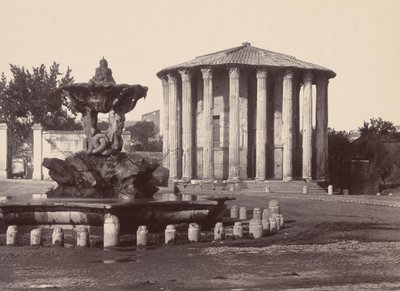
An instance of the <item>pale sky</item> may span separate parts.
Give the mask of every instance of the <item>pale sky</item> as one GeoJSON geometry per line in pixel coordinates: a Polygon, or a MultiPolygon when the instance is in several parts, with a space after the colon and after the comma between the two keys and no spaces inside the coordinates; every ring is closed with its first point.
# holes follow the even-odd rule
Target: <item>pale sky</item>
{"type": "Polygon", "coordinates": [[[330,1],[311,0],[287,1],[250,0],[242,1],[226,0],[110,1],[81,1],[62,0],[10,1],[0,0],[0,71],[10,75],[9,63],[29,68],[42,64],[49,65],[54,61],[60,63],[63,71],[70,65],[76,82],[86,82],[92,77],[100,59],[104,56],[107,60],[117,83],[141,84],[149,87],[148,98],[140,101],[134,111],[127,115],[127,119],[138,120],[143,113],[159,109],[162,105],[162,91],[161,82],[155,74],[163,68],[193,59],[197,56],[237,46],[244,42],[249,42],[254,46],[294,56],[299,59],[330,68],[337,73],[337,77],[329,81],[329,126],[339,130],[357,129],[363,121],[373,117],[380,117],[400,125],[400,27],[400,1],[381,0],[373,1],[338,0],[330,1]]]}

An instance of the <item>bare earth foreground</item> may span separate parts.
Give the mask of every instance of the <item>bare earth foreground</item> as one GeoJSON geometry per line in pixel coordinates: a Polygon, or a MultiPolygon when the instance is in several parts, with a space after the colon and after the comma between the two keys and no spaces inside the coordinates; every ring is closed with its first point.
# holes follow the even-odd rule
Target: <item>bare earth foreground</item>
{"type": "MultiPolygon", "coordinates": [[[[27,246],[29,234],[24,234],[23,247],[5,247],[5,225],[0,222],[0,290],[26,289],[103,290],[327,290],[400,290],[400,198],[396,196],[340,196],[260,193],[243,191],[230,205],[248,206],[249,212],[254,207],[266,208],[271,198],[279,200],[286,222],[286,227],[277,235],[259,239],[227,240],[222,243],[212,242],[209,234],[205,233],[204,242],[192,244],[185,242],[185,233],[181,234],[180,243],[170,246],[155,244],[147,249],[136,249],[128,236],[121,247],[105,251],[99,247],[84,249],[73,247],[73,237],[66,231],[66,248],[52,247],[47,243],[41,248],[27,246]]],[[[26,181],[0,181],[0,196],[11,195],[30,195],[34,193],[44,193],[54,183],[26,181]]],[[[207,194],[224,195],[228,193],[211,191],[207,194]]],[[[153,241],[163,238],[152,235],[153,241]]],[[[50,241],[48,232],[46,242],[50,241]]]]}

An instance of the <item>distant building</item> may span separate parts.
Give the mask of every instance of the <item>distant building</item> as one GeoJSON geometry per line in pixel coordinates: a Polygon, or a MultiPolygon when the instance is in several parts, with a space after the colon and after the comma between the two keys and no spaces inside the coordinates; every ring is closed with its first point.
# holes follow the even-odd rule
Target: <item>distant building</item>
{"type": "Polygon", "coordinates": [[[141,120],[144,121],[151,121],[156,125],[157,129],[157,131],[159,131],[160,125],[160,110],[156,110],[142,115],[141,120]]]}

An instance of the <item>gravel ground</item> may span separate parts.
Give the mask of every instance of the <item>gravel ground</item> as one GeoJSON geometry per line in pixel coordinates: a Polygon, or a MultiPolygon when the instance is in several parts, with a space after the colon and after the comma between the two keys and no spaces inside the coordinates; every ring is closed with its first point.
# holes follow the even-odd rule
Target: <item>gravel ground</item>
{"type": "MultiPolygon", "coordinates": [[[[399,196],[342,196],[260,193],[242,191],[233,194],[237,199],[227,204],[231,205],[247,206],[250,214],[253,207],[266,208],[271,198],[279,200],[287,225],[279,234],[258,239],[227,240],[223,242],[212,242],[210,234],[204,233],[204,242],[188,244],[185,240],[185,234],[182,230],[177,245],[165,246],[155,241],[161,239],[154,233],[152,246],[146,249],[135,249],[131,236],[124,237],[124,246],[109,250],[94,247],[85,249],[74,247],[74,237],[66,231],[66,247],[52,247],[47,243],[42,247],[27,247],[28,233],[23,234],[22,247],[5,247],[4,225],[0,237],[0,290],[43,289],[80,290],[84,289],[101,290],[400,290],[400,245],[399,196]]],[[[18,181],[0,181],[0,195],[44,193],[51,183],[18,181]]],[[[228,192],[212,191],[211,195],[227,195],[228,192]]],[[[48,243],[51,231],[47,230],[46,235],[48,243]]]]}

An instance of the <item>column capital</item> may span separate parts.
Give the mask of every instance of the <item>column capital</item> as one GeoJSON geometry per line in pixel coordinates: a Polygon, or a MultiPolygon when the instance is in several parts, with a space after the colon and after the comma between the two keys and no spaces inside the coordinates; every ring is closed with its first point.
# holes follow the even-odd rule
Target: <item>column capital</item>
{"type": "Polygon", "coordinates": [[[34,123],[34,125],[32,127],[33,130],[42,130],[42,127],[40,123],[34,123]]]}
{"type": "Polygon", "coordinates": [[[174,73],[170,73],[166,76],[168,77],[168,82],[171,83],[176,83],[177,81],[177,75],[174,73]]]}
{"type": "Polygon", "coordinates": [[[292,69],[286,69],[283,74],[283,77],[288,78],[293,78],[294,73],[292,69]]]}
{"type": "Polygon", "coordinates": [[[6,123],[0,123],[0,130],[7,130],[8,127],[6,123]]]}
{"type": "Polygon", "coordinates": [[[191,71],[187,69],[182,69],[184,70],[179,70],[179,72],[181,76],[182,82],[186,82],[190,81],[192,76],[192,72],[191,71]]]}
{"type": "Polygon", "coordinates": [[[228,67],[229,73],[230,80],[231,79],[238,79],[240,74],[240,70],[239,67],[228,67]]]}
{"type": "Polygon", "coordinates": [[[305,83],[308,82],[312,82],[313,78],[313,74],[309,71],[306,71],[303,76],[303,80],[305,83]]]}
{"type": "Polygon", "coordinates": [[[318,74],[316,77],[316,81],[318,85],[327,85],[329,82],[329,80],[326,75],[322,74],[318,74]]]}
{"type": "Polygon", "coordinates": [[[160,78],[162,82],[162,84],[164,84],[168,82],[168,75],[164,75],[160,77],[160,78]]]}
{"type": "Polygon", "coordinates": [[[262,78],[266,78],[268,74],[268,72],[266,68],[258,68],[257,71],[256,75],[257,79],[262,78]]]}
{"type": "Polygon", "coordinates": [[[202,74],[203,79],[211,79],[212,77],[212,72],[213,74],[212,68],[206,67],[208,68],[201,68],[200,70],[202,74]]]}

